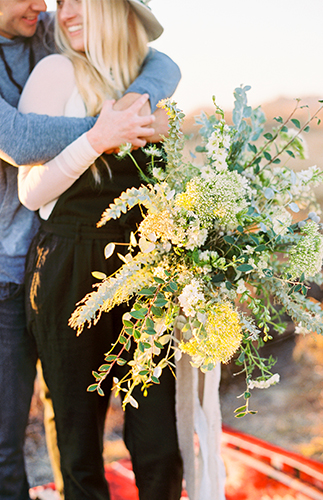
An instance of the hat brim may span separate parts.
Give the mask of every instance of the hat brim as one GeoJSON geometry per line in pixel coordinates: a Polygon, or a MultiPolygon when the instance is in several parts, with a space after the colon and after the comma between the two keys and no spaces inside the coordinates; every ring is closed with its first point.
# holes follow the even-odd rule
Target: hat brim
{"type": "Polygon", "coordinates": [[[131,5],[142,22],[147,32],[150,42],[156,39],[163,33],[163,28],[152,12],[150,8],[142,3],[140,0],[128,0],[131,5]]]}

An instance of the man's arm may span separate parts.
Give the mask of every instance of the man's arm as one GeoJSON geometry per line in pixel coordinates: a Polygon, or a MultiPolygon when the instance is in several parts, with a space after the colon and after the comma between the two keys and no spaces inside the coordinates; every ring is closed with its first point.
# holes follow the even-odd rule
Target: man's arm
{"type": "Polygon", "coordinates": [[[10,163],[18,165],[21,164],[29,165],[43,163],[56,156],[59,152],[94,125],[96,119],[92,117],[83,119],[77,118],[53,117],[44,115],[28,114],[22,114],[0,97],[0,157],[10,163]]]}
{"type": "MultiPolygon", "coordinates": [[[[53,158],[78,137],[91,128],[95,122],[95,118],[88,117],[83,119],[77,118],[55,117],[32,114],[21,114],[7,103],[0,96],[0,157],[12,164],[19,165],[30,165],[41,164],[53,158]]],[[[167,97],[173,93],[180,78],[180,72],[178,66],[166,55],[151,49],[142,67],[142,72],[129,88],[127,92],[142,94],[149,93],[151,108],[154,112],[157,102],[161,99],[167,97]]]]}
{"type": "Polygon", "coordinates": [[[147,56],[142,66],[140,74],[127,90],[126,93],[134,93],[141,94],[148,93],[150,97],[150,103],[152,112],[154,112],[157,104],[160,100],[171,96],[176,89],[181,77],[181,73],[179,68],[175,62],[166,55],[154,49],[150,48],[147,56]]]}

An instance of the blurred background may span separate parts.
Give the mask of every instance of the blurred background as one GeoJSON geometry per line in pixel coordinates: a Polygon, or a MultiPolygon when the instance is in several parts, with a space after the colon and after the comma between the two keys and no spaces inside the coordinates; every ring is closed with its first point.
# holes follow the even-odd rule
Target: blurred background
{"type": "MultiPolygon", "coordinates": [[[[313,95],[323,97],[323,68],[320,55],[322,50],[323,38],[321,24],[323,17],[323,3],[319,0],[310,0],[306,2],[299,0],[272,0],[268,2],[255,0],[152,0],[149,4],[156,16],[164,27],[164,34],[151,45],[166,53],[178,63],[182,71],[182,81],[175,96],[180,107],[187,113],[211,104],[212,95],[216,96],[219,105],[228,110],[232,105],[232,90],[241,84],[251,85],[250,102],[255,106],[282,96],[295,98],[313,95]]],[[[50,11],[57,7],[55,0],[46,0],[50,11]]]]}

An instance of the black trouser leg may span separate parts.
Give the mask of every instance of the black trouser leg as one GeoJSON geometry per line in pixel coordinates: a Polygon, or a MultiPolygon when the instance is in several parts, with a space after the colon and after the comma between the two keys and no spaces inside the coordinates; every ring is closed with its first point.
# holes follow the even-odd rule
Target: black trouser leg
{"type": "Polygon", "coordinates": [[[125,442],[131,454],[140,500],[179,500],[181,496],[183,468],[177,438],[175,412],[175,378],[169,369],[165,369],[161,377],[161,384],[150,387],[148,397],[144,397],[139,387],[135,388],[134,396],[139,403],[139,408],[135,409],[128,404],[126,408],[125,423],[125,442]]]}

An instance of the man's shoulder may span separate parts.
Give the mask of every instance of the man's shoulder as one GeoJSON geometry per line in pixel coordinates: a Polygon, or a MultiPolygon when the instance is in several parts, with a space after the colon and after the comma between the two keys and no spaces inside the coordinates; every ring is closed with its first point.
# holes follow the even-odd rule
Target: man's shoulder
{"type": "Polygon", "coordinates": [[[45,28],[46,27],[50,25],[54,25],[55,17],[55,13],[53,12],[42,12],[39,14],[38,21],[38,25],[42,24],[45,28]]]}
{"type": "Polygon", "coordinates": [[[36,32],[33,38],[33,45],[35,46],[39,45],[45,48],[47,55],[56,51],[55,47],[54,38],[54,28],[55,14],[52,12],[42,12],[39,16],[36,32]]]}

